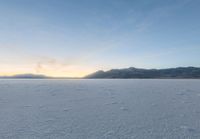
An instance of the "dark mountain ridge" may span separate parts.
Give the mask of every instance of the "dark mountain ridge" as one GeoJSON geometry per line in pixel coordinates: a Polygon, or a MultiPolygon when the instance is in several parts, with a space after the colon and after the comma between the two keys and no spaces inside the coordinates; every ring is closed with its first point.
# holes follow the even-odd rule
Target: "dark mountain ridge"
{"type": "Polygon", "coordinates": [[[103,71],[101,70],[86,76],[85,78],[122,78],[122,79],[125,78],[200,78],[200,68],[196,67],[180,67],[176,68],[160,69],[146,69],[130,67],[131,68],[119,69],[114,69],[107,71],[103,71]]]}

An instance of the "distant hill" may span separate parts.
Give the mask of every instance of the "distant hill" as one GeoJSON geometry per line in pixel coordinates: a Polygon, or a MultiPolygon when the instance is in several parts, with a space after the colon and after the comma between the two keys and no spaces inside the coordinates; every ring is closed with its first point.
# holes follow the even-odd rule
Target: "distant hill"
{"type": "Polygon", "coordinates": [[[79,79],[81,78],[75,77],[52,77],[39,74],[31,74],[27,73],[29,74],[19,74],[11,76],[0,76],[0,79],[79,79]]]}
{"type": "Polygon", "coordinates": [[[44,79],[51,78],[43,75],[31,74],[17,74],[19,75],[9,76],[0,76],[0,78],[9,79],[44,79]]]}
{"type": "Polygon", "coordinates": [[[131,67],[130,68],[120,69],[114,69],[107,71],[103,71],[101,70],[86,76],[85,78],[122,78],[122,79],[125,78],[200,78],[200,68],[196,67],[180,67],[176,68],[160,69],[143,69],[131,67]]]}

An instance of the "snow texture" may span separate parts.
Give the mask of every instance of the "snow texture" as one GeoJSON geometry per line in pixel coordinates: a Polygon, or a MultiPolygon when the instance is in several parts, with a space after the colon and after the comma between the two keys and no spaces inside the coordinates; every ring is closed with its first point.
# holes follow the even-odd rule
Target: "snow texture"
{"type": "Polygon", "coordinates": [[[139,80],[135,79],[126,80],[120,79],[98,79],[62,80],[24,80],[0,80],[0,139],[200,139],[200,80],[143,79],[139,80]]]}

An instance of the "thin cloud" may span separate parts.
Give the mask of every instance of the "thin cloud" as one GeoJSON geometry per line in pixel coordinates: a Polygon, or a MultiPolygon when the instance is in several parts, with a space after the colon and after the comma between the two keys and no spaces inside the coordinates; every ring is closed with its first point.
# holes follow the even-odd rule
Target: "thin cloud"
{"type": "Polygon", "coordinates": [[[183,0],[179,1],[177,3],[173,3],[173,4],[169,6],[170,5],[159,7],[154,9],[150,12],[148,14],[143,20],[136,25],[136,32],[142,32],[147,30],[153,26],[156,22],[162,20],[162,18],[166,18],[165,17],[173,15],[173,12],[182,8],[186,5],[190,3],[191,2],[193,1],[191,0],[183,0]]]}

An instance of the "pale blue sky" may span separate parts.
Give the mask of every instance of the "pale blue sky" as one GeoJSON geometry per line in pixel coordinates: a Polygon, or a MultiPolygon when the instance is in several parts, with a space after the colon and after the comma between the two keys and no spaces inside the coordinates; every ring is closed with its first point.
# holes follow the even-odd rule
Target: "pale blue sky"
{"type": "Polygon", "coordinates": [[[149,68],[161,68],[185,66],[200,66],[200,1],[198,0],[0,0],[0,75],[8,75],[22,73],[31,73],[44,74],[52,76],[82,76],[100,69],[107,70],[113,68],[124,68],[128,67],[149,68]]]}

